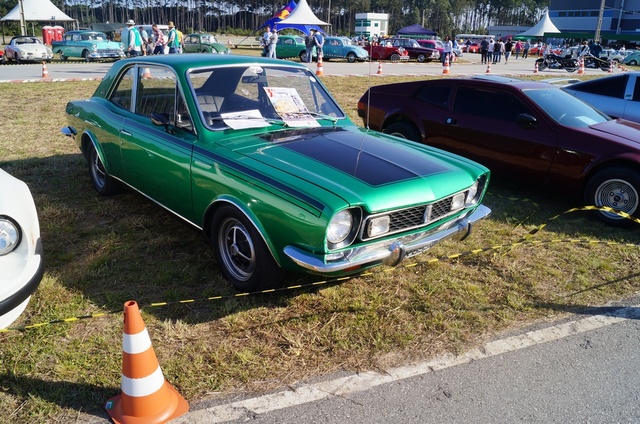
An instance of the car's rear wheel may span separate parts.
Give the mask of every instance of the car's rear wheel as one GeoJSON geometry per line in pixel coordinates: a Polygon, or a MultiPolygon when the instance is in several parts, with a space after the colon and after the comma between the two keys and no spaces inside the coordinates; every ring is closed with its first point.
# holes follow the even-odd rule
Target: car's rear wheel
{"type": "Polygon", "coordinates": [[[346,59],[349,63],[353,63],[355,62],[357,58],[355,54],[356,53],[351,52],[347,54],[346,59]]]}
{"type": "Polygon", "coordinates": [[[404,121],[398,121],[400,122],[395,122],[386,127],[383,132],[387,134],[392,135],[416,142],[421,142],[421,137],[420,133],[416,127],[412,123],[404,121]]]}
{"type": "Polygon", "coordinates": [[[395,53],[390,56],[390,61],[393,62],[398,62],[400,59],[400,55],[396,53],[395,53]]]}
{"type": "Polygon", "coordinates": [[[424,63],[426,60],[426,55],[424,54],[419,54],[417,57],[417,61],[420,63],[424,63]]]}
{"type": "Polygon", "coordinates": [[[633,59],[629,61],[628,64],[632,66],[637,66],[638,64],[637,60],[633,59]]]}
{"type": "MultiPolygon", "coordinates": [[[[630,168],[617,166],[604,169],[595,174],[589,181],[586,186],[584,196],[584,203],[587,205],[592,205],[600,207],[608,207],[614,210],[626,213],[637,218],[640,217],[640,173],[630,168]]],[[[610,212],[602,211],[597,211],[596,216],[601,220],[609,224],[617,226],[626,226],[632,224],[631,220],[625,218],[610,212]]]]}
{"type": "Polygon", "coordinates": [[[305,63],[306,61],[307,56],[306,51],[304,51],[299,54],[299,58],[301,62],[305,63]]]}
{"type": "Polygon", "coordinates": [[[68,61],[69,57],[68,57],[61,52],[60,55],[60,60],[63,61],[68,61]]]}
{"type": "Polygon", "coordinates": [[[216,259],[222,273],[233,285],[238,290],[244,292],[252,292],[276,287],[281,283],[283,272],[272,256],[261,236],[247,217],[233,206],[225,205],[215,212],[212,222],[212,238],[216,259]]]}
{"type": "Polygon", "coordinates": [[[119,191],[120,187],[117,181],[112,178],[108,173],[100,157],[93,144],[89,143],[88,158],[88,163],[91,181],[94,188],[100,195],[109,196],[115,194],[119,191]]]}

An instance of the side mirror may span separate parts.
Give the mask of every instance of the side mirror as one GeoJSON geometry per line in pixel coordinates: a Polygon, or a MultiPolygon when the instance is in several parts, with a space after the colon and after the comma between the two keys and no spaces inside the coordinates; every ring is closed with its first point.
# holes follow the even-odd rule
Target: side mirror
{"type": "Polygon", "coordinates": [[[170,134],[174,134],[175,132],[170,127],[171,124],[170,119],[168,114],[154,112],[150,116],[151,122],[155,125],[160,126],[164,126],[166,132],[170,134]]]}
{"type": "Polygon", "coordinates": [[[526,113],[522,113],[517,116],[517,123],[520,127],[525,128],[536,128],[538,127],[537,120],[534,116],[531,115],[526,113]]]}

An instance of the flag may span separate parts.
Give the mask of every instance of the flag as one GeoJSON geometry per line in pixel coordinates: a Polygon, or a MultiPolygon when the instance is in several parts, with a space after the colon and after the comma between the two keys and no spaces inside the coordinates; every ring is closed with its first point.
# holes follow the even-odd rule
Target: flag
{"type": "Polygon", "coordinates": [[[288,4],[274,15],[274,19],[275,18],[282,20],[289,16],[291,12],[295,9],[296,5],[296,3],[292,0],[290,0],[288,4]]]}

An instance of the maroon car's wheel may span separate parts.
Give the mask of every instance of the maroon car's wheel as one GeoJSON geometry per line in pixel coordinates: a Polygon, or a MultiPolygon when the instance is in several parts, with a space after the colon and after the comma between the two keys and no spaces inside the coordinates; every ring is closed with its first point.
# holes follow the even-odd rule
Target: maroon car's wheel
{"type": "Polygon", "coordinates": [[[411,123],[404,121],[395,122],[386,127],[383,132],[388,134],[407,139],[408,140],[417,142],[421,142],[421,136],[419,132],[415,126],[411,123]]]}
{"type": "Polygon", "coordinates": [[[417,60],[420,64],[421,63],[425,62],[427,58],[426,58],[425,54],[420,54],[417,56],[417,60]]]}
{"type": "Polygon", "coordinates": [[[216,259],[222,273],[233,285],[238,290],[244,292],[250,292],[273,288],[281,283],[282,275],[282,270],[275,261],[272,256],[261,236],[246,216],[232,206],[222,206],[214,215],[212,223],[212,238],[216,259]]]}
{"type": "MultiPolygon", "coordinates": [[[[600,207],[608,207],[614,210],[626,213],[637,218],[640,217],[640,173],[632,169],[624,167],[612,167],[603,170],[594,175],[589,181],[585,190],[584,201],[586,205],[592,205],[600,207]]],[[[604,211],[598,211],[596,216],[601,220],[609,224],[620,226],[632,225],[632,221],[613,213],[604,211]]]]}

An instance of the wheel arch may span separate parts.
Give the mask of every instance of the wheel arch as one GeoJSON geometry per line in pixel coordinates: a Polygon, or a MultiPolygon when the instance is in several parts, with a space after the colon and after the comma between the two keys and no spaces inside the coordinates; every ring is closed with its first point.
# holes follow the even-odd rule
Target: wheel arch
{"type": "Polygon", "coordinates": [[[276,249],[272,241],[268,235],[262,223],[249,207],[248,209],[245,204],[237,198],[227,195],[219,197],[212,202],[206,210],[203,217],[203,234],[207,243],[211,244],[212,222],[214,215],[221,207],[230,205],[234,207],[244,215],[251,223],[259,234],[276,263],[282,268],[281,257],[275,253],[276,249]]]}
{"type": "Polygon", "coordinates": [[[89,151],[89,146],[92,145],[96,151],[102,163],[107,171],[109,171],[110,167],[101,145],[97,141],[94,135],[86,131],[81,135],[81,144],[80,142],[81,151],[86,160],[90,160],[88,155],[89,151]]]}
{"type": "Polygon", "coordinates": [[[423,140],[425,135],[421,127],[415,124],[415,120],[406,114],[402,113],[398,111],[399,112],[393,112],[387,115],[384,120],[382,126],[379,130],[382,132],[392,124],[400,122],[405,122],[413,126],[417,131],[420,135],[423,140]]]}
{"type": "Polygon", "coordinates": [[[632,169],[640,172],[640,165],[638,165],[638,162],[631,158],[616,158],[611,160],[603,162],[598,163],[594,166],[588,169],[583,176],[580,189],[580,197],[584,193],[585,189],[592,177],[601,171],[608,168],[619,167],[624,167],[632,169]]]}

